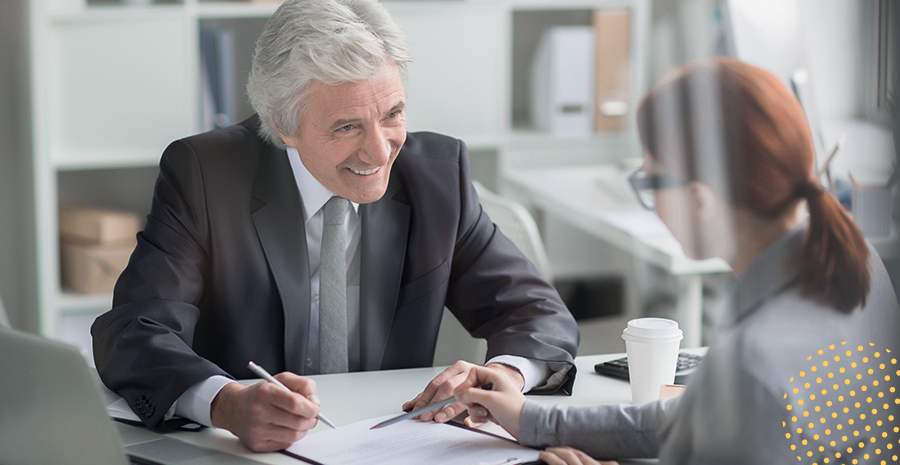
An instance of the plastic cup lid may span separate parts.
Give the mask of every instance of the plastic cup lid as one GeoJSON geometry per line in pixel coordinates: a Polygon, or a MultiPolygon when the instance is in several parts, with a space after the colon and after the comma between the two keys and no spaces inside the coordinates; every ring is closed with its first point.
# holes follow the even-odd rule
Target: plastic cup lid
{"type": "Polygon", "coordinates": [[[633,338],[658,340],[669,339],[675,339],[680,340],[683,336],[682,330],[678,328],[678,323],[674,320],[662,318],[639,318],[630,320],[622,335],[623,339],[633,338]]]}

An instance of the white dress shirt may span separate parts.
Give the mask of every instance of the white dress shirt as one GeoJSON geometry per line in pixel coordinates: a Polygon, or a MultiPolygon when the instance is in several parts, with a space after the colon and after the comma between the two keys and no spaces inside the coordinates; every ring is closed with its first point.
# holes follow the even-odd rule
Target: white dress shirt
{"type": "MultiPolygon", "coordinates": [[[[334,194],[312,176],[303,164],[296,149],[288,146],[287,153],[302,200],[311,279],[310,285],[311,295],[308,357],[305,363],[309,366],[318,366],[319,272],[321,241],[323,226],[323,213],[321,209],[334,194]]],[[[350,371],[359,370],[359,303],[361,222],[358,204],[351,202],[352,208],[348,210],[345,223],[347,242],[347,259],[348,349],[350,371]]],[[[213,376],[193,386],[181,395],[170,412],[207,426],[212,426],[210,416],[211,403],[220,390],[233,380],[223,376],[213,376]]],[[[512,366],[520,371],[525,381],[524,392],[545,381],[551,371],[546,363],[515,356],[503,355],[492,358],[488,363],[501,363],[512,366]]]]}

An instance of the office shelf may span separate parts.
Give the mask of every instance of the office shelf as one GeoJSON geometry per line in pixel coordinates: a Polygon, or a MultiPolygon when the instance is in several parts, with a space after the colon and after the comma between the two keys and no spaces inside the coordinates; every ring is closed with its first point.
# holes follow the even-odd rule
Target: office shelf
{"type": "Polygon", "coordinates": [[[278,7],[280,3],[276,2],[200,2],[197,7],[197,14],[199,18],[267,18],[271,16],[278,7]]]}
{"type": "MultiPolygon", "coordinates": [[[[34,211],[36,239],[34,262],[40,332],[51,337],[60,335],[60,317],[108,310],[110,295],[78,296],[60,287],[58,212],[61,205],[84,201],[148,214],[158,160],[167,143],[203,130],[200,31],[228,29],[234,32],[232,82],[236,121],[251,114],[243,91],[254,43],[266,19],[277,9],[278,2],[177,0],[136,6],[112,0],[33,0],[29,1],[31,70],[31,109],[34,211]]],[[[589,13],[591,9],[624,7],[632,10],[633,91],[643,91],[643,33],[647,30],[650,0],[447,0],[443,1],[389,1],[383,2],[407,36],[414,62],[410,64],[407,113],[409,131],[434,130],[466,140],[473,153],[473,177],[494,188],[501,171],[511,167],[583,161],[595,157],[596,162],[634,154],[628,131],[571,140],[531,131],[514,131],[514,89],[529,84],[512,68],[514,57],[534,53],[516,31],[517,15],[525,12],[546,28],[556,23],[559,12],[589,13]]]]}

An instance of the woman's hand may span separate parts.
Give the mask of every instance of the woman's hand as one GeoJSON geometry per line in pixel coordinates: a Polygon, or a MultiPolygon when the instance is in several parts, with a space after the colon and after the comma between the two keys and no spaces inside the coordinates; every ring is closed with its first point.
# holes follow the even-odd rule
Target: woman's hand
{"type": "Polygon", "coordinates": [[[617,461],[599,461],[592,458],[582,451],[567,447],[557,447],[553,448],[549,448],[539,454],[539,459],[548,465],[618,465],[617,461]]]}
{"type": "Polygon", "coordinates": [[[502,427],[518,440],[520,427],[521,413],[526,400],[519,387],[514,384],[509,377],[500,371],[484,367],[474,367],[467,378],[456,390],[456,396],[458,401],[467,407],[469,414],[468,423],[483,423],[487,421],[493,421],[502,427]],[[489,383],[493,384],[491,390],[484,390],[479,388],[489,383]]]}
{"type": "MultiPolygon", "coordinates": [[[[474,368],[485,369],[491,369],[501,376],[505,375],[512,384],[520,391],[524,385],[524,379],[521,373],[516,369],[500,363],[491,363],[483,367],[463,361],[458,361],[437,376],[428,384],[423,392],[418,395],[414,399],[403,404],[403,410],[410,410],[424,407],[435,402],[449,398],[457,392],[469,378],[471,372],[474,368]]],[[[423,413],[416,418],[422,421],[434,421],[443,423],[452,419],[466,410],[466,406],[458,402],[454,403],[441,409],[423,413]]],[[[469,418],[465,419],[469,426],[474,426],[469,418]]]]}

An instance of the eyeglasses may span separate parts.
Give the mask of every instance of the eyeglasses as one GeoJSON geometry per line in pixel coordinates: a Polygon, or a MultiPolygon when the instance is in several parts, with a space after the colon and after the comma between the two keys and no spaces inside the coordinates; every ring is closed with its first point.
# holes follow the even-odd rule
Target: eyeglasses
{"type": "Polygon", "coordinates": [[[643,207],[652,211],[655,207],[656,190],[670,188],[678,188],[686,186],[688,182],[684,180],[671,176],[663,174],[658,174],[652,175],[645,172],[642,167],[632,173],[628,179],[630,184],[643,207]]]}

